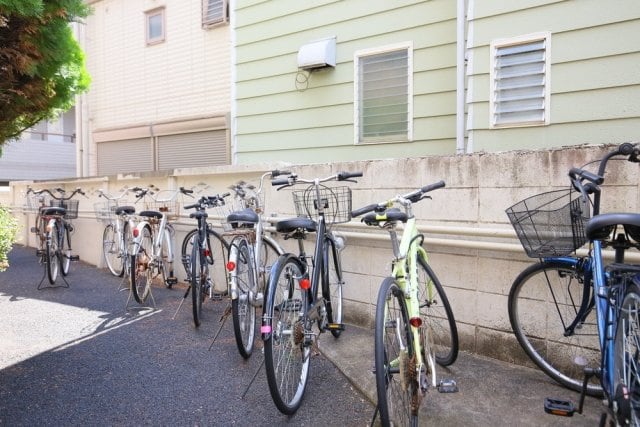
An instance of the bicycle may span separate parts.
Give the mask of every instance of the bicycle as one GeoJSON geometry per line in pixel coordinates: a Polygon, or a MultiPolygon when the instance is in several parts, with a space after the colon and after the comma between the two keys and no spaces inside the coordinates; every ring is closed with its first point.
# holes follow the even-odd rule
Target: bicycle
{"type": "Polygon", "coordinates": [[[143,304],[150,295],[155,305],[155,301],[151,292],[151,284],[156,277],[161,277],[162,283],[170,289],[178,281],[174,275],[173,264],[174,260],[173,239],[175,232],[172,225],[168,222],[169,218],[177,218],[179,207],[176,197],[179,193],[187,194],[188,190],[182,187],[174,191],[169,191],[168,197],[161,197],[161,193],[155,193],[149,188],[135,188],[131,189],[136,193],[137,200],[152,195],[152,201],[148,203],[147,209],[138,213],[138,217],[142,218],[132,230],[133,236],[130,255],[130,299],[132,295],[137,303],[143,304]]]}
{"type": "Polygon", "coordinates": [[[191,292],[192,300],[192,311],[195,327],[201,326],[202,304],[207,295],[212,299],[216,283],[224,280],[215,275],[214,266],[223,264],[224,252],[228,250],[228,244],[220,234],[216,232],[208,221],[207,209],[223,206],[225,203],[224,199],[229,193],[221,195],[209,196],[202,196],[196,203],[184,206],[185,209],[196,209],[190,214],[190,218],[195,218],[197,222],[197,227],[187,233],[182,243],[182,262],[186,272],[189,285],[177,310],[176,314],[187,297],[191,292]],[[219,245],[211,242],[219,242],[219,245]]]}
{"type": "Polygon", "coordinates": [[[103,253],[103,258],[107,267],[112,274],[117,277],[122,277],[128,272],[129,250],[132,238],[132,231],[136,225],[133,216],[135,209],[133,206],[127,205],[119,206],[125,196],[129,193],[129,189],[122,190],[119,195],[115,196],[108,194],[103,189],[98,189],[98,196],[106,198],[106,202],[94,203],[96,218],[100,221],[105,221],[106,223],[103,233],[102,245],[103,253]]]}
{"type": "MultiPolygon", "coordinates": [[[[640,425],[640,378],[638,373],[640,333],[638,310],[640,306],[640,266],[625,263],[625,251],[631,248],[640,249],[640,213],[600,213],[601,190],[608,161],[615,157],[626,157],[629,162],[639,163],[640,148],[626,142],[600,159],[597,174],[583,168],[572,168],[569,173],[571,187],[559,195],[546,193],[528,198],[507,209],[507,213],[528,256],[539,258],[539,262],[527,268],[515,279],[509,294],[509,317],[517,340],[531,360],[548,375],[561,384],[581,393],[578,412],[582,411],[585,395],[603,396],[607,408],[600,425],[610,422],[614,425],[640,425]],[[614,262],[606,266],[602,250],[607,247],[614,249],[614,262]],[[570,255],[589,241],[589,249],[586,256],[570,255]]],[[[576,408],[569,400],[545,399],[545,410],[550,413],[571,416],[576,408]]]]}
{"type": "Polygon", "coordinates": [[[38,286],[38,290],[42,289],[42,283],[46,275],[50,285],[55,285],[59,271],[62,275],[65,285],[59,285],[65,287],[69,286],[64,277],[68,275],[71,261],[79,261],[79,255],[72,255],[71,242],[71,234],[74,229],[70,220],[77,218],[78,206],[78,200],[71,200],[77,194],[86,194],[79,188],[75,189],[69,196],[65,196],[66,192],[63,188],[56,188],[57,196],[47,189],[35,190],[28,188],[27,195],[30,206],[37,209],[36,226],[30,229],[38,236],[38,247],[36,254],[39,258],[40,263],[44,265],[45,272],[38,286]]]}
{"type": "Polygon", "coordinates": [[[367,225],[380,227],[389,232],[394,256],[391,275],[383,280],[378,293],[375,320],[375,371],[378,402],[374,419],[379,414],[383,425],[418,425],[419,408],[424,394],[430,385],[444,392],[458,391],[454,380],[437,382],[435,363],[445,366],[453,364],[457,358],[459,347],[457,328],[452,310],[444,289],[429,263],[427,253],[422,246],[424,237],[418,230],[411,206],[428,197],[427,193],[446,186],[443,180],[403,195],[399,195],[385,201],[360,208],[352,211],[352,217],[364,216],[361,221],[367,225]],[[399,223],[406,224],[399,242],[396,229],[399,223]],[[393,207],[401,205],[403,210],[393,207]]]}
{"type": "Polygon", "coordinates": [[[289,171],[276,170],[262,174],[258,188],[243,181],[236,183],[232,188],[237,198],[243,202],[245,209],[233,212],[227,216],[227,222],[232,229],[224,233],[231,238],[228,261],[226,265],[228,272],[229,293],[231,298],[231,312],[233,320],[234,332],[237,347],[242,357],[246,359],[250,357],[253,351],[256,333],[256,310],[263,305],[265,287],[268,280],[272,265],[276,258],[284,253],[280,245],[265,232],[263,219],[264,209],[262,195],[264,180],[267,175],[272,179],[282,175],[289,175],[289,171]]]}
{"type": "Polygon", "coordinates": [[[331,231],[331,225],[350,221],[351,192],[348,186],[327,187],[323,183],[330,181],[355,181],[350,178],[363,176],[361,172],[341,172],[324,178],[304,179],[294,174],[272,181],[272,185],[281,189],[299,184],[310,184],[306,189],[292,191],[297,217],[278,221],[275,230],[284,235],[284,239],[292,238],[298,241],[298,253],[286,253],[280,256],[272,267],[265,295],[261,329],[261,336],[264,342],[265,366],[270,393],[277,408],[284,414],[294,414],[300,406],[306,387],[310,366],[311,348],[317,338],[312,326],[316,323],[320,334],[328,329],[337,339],[344,328],[342,321],[342,289],[344,282],[339,253],[344,247],[344,239],[331,231]],[[316,237],[314,252],[311,260],[305,252],[304,241],[308,233],[315,233],[316,237]]]}

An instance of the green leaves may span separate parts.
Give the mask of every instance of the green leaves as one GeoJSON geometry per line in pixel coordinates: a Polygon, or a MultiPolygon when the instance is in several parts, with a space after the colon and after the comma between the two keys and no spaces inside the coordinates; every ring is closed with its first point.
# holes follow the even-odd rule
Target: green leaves
{"type": "Polygon", "coordinates": [[[16,237],[17,229],[17,220],[12,215],[10,211],[0,205],[0,271],[4,271],[9,265],[7,256],[11,249],[16,237]]]}

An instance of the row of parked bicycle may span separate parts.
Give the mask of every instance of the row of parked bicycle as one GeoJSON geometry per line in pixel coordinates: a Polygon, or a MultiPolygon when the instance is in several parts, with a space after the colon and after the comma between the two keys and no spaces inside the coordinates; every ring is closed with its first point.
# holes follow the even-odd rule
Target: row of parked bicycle
{"type": "MultiPolygon", "coordinates": [[[[455,362],[458,352],[458,333],[452,309],[443,287],[431,267],[411,205],[430,197],[429,192],[445,187],[443,180],[354,210],[349,186],[362,172],[343,172],[323,178],[304,179],[287,170],[263,173],[257,185],[239,181],[225,194],[203,195],[205,187],[176,190],[165,196],[151,188],[133,188],[115,196],[99,192],[107,201],[97,206],[96,215],[107,222],[103,235],[103,252],[108,269],[115,275],[127,277],[130,294],[139,304],[153,298],[151,284],[158,277],[168,288],[175,284],[172,220],[178,217],[177,194],[194,197],[194,203],[183,206],[197,224],[182,240],[180,259],[186,273],[188,287],[182,302],[190,295],[195,326],[201,323],[202,303],[223,285],[229,296],[237,347],[243,358],[250,358],[257,338],[257,321],[264,348],[266,374],[271,395],[278,409],[285,414],[295,414],[301,403],[308,379],[311,349],[319,334],[327,330],[337,339],[344,329],[342,292],[345,283],[341,260],[344,239],[332,227],[360,216],[366,225],[378,227],[389,232],[393,252],[391,275],[380,284],[375,317],[375,371],[379,413],[383,425],[417,425],[420,405],[428,388],[446,392],[456,390],[454,381],[437,381],[436,364],[446,366],[455,362]],[[266,177],[279,189],[295,187],[292,192],[296,217],[277,221],[274,230],[284,238],[297,240],[297,252],[288,254],[266,230],[262,192],[266,177]],[[225,222],[224,232],[214,229],[207,210],[216,209],[225,222]],[[137,200],[150,200],[143,211],[121,203],[130,192],[137,200]],[[309,233],[316,235],[312,255],[306,252],[304,242],[309,233]]],[[[540,261],[524,270],[513,282],[509,296],[508,314],[516,337],[528,356],[553,379],[582,393],[578,411],[582,410],[584,395],[603,396],[607,408],[602,421],[618,425],[640,425],[640,378],[637,371],[640,357],[640,267],[624,261],[625,250],[640,247],[640,213],[600,213],[601,191],[608,161],[616,156],[639,163],[640,146],[626,143],[602,157],[595,172],[585,167],[571,169],[567,189],[535,195],[507,209],[507,214],[528,255],[540,261]],[[609,246],[615,251],[615,261],[607,264],[602,251],[609,246]],[[588,241],[590,247],[584,256],[575,252],[588,241]]],[[[52,285],[60,272],[65,276],[74,257],[71,253],[71,219],[77,217],[76,191],[29,190],[30,206],[39,213],[34,230],[39,236],[38,256],[52,285]]],[[[576,409],[571,401],[545,399],[546,412],[570,416],[576,409]]]]}

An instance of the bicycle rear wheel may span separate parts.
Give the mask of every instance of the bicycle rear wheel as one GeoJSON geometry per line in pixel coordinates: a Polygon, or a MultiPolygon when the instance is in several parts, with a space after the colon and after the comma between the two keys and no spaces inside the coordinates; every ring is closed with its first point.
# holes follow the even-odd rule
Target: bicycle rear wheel
{"type": "MultiPolygon", "coordinates": [[[[332,324],[342,324],[343,316],[342,300],[343,292],[342,294],[344,284],[340,260],[340,253],[331,240],[327,239],[324,245],[324,271],[323,296],[326,302],[327,316],[328,322],[332,324]]],[[[342,331],[341,329],[331,329],[330,331],[335,338],[339,337],[342,331]]]]}
{"type": "Polygon", "coordinates": [[[630,284],[627,289],[620,310],[615,341],[614,372],[614,394],[613,399],[617,402],[619,410],[618,419],[619,425],[625,425],[636,426],[640,425],[640,288],[635,284],[630,284]]]}
{"type": "Polygon", "coordinates": [[[235,339],[240,354],[246,359],[250,357],[252,353],[255,339],[256,311],[256,301],[255,301],[257,289],[254,283],[253,260],[249,247],[249,243],[243,236],[234,240],[231,245],[229,261],[235,263],[235,271],[231,272],[237,294],[237,298],[232,298],[232,313],[235,339]]]}
{"type": "Polygon", "coordinates": [[[264,344],[265,358],[265,365],[270,393],[275,404],[282,413],[290,415],[295,413],[299,407],[303,398],[308,378],[310,361],[310,344],[306,340],[304,328],[300,314],[305,303],[306,294],[301,290],[299,282],[303,275],[303,271],[300,261],[292,255],[288,256],[282,255],[274,266],[267,290],[267,296],[262,331],[266,336],[264,344]]]}
{"type": "Polygon", "coordinates": [[[59,231],[59,253],[60,269],[63,276],[67,276],[69,272],[71,259],[70,236],[69,228],[65,225],[63,229],[59,231]]]}
{"type": "Polygon", "coordinates": [[[378,408],[383,426],[397,425],[402,426],[417,426],[420,400],[413,337],[408,319],[407,309],[403,292],[393,278],[389,277],[384,280],[380,288],[377,301],[375,323],[375,365],[378,408]]]}
{"type": "MultiPolygon", "coordinates": [[[[522,348],[532,361],[549,376],[564,386],[577,391],[582,391],[585,366],[596,368],[600,366],[600,354],[591,287],[589,283],[584,283],[584,277],[569,264],[553,261],[546,261],[531,265],[519,274],[512,285],[508,299],[509,318],[516,337],[522,348]],[[575,322],[576,326],[571,332],[566,329],[575,322]]],[[[587,394],[594,396],[602,396],[602,389],[598,380],[593,378],[587,387],[587,394]]]]}
{"type": "MultiPolygon", "coordinates": [[[[418,296],[420,303],[420,313],[423,323],[422,336],[429,339],[429,347],[433,353],[436,362],[442,366],[448,366],[454,363],[457,358],[459,347],[458,334],[455,319],[450,304],[443,287],[436,275],[425,259],[419,257],[418,279],[419,283],[418,296]]],[[[422,349],[426,352],[427,346],[423,344],[422,349]]],[[[426,362],[426,353],[424,356],[426,362]]]]}
{"type": "Polygon", "coordinates": [[[140,241],[140,246],[135,254],[131,254],[131,267],[132,271],[130,277],[131,291],[134,298],[140,304],[144,303],[149,295],[153,277],[153,267],[149,264],[152,260],[153,248],[153,241],[151,231],[147,226],[142,229],[142,235],[140,241]]]}
{"type": "Polygon", "coordinates": [[[123,275],[125,262],[120,249],[120,243],[118,239],[117,233],[113,224],[108,224],[103,231],[103,237],[102,244],[105,263],[111,274],[117,277],[121,277],[123,275]]]}
{"type": "Polygon", "coordinates": [[[206,296],[205,289],[208,278],[208,268],[206,256],[202,251],[197,243],[198,236],[194,235],[195,242],[192,246],[191,265],[191,280],[190,284],[191,288],[193,320],[196,327],[200,326],[202,314],[202,304],[205,297],[206,296]]]}
{"type": "Polygon", "coordinates": [[[45,261],[49,283],[53,285],[57,278],[60,264],[58,255],[59,251],[58,244],[58,227],[56,223],[54,223],[46,238],[46,251],[44,256],[46,257],[45,261]]]}

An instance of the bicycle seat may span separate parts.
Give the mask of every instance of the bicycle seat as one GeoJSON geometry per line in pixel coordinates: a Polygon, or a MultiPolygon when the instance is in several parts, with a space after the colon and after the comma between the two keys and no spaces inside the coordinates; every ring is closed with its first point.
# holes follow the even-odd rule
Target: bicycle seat
{"type": "Polygon", "coordinates": [[[161,219],[163,215],[161,212],[155,211],[143,211],[139,213],[140,216],[158,219],[161,219]]]}
{"type": "Polygon", "coordinates": [[[208,213],[205,211],[197,211],[190,213],[190,218],[208,218],[208,213]]]}
{"type": "Polygon", "coordinates": [[[595,216],[587,223],[586,230],[586,235],[589,240],[603,240],[607,238],[616,226],[621,225],[633,240],[640,242],[640,214],[628,213],[608,213],[595,216]]]}
{"type": "Polygon", "coordinates": [[[367,225],[378,225],[382,222],[393,222],[400,221],[406,223],[408,218],[406,213],[397,208],[392,208],[386,210],[383,214],[379,214],[375,212],[370,213],[365,215],[361,220],[367,225]]]}
{"type": "Polygon", "coordinates": [[[41,214],[47,216],[55,215],[59,215],[64,216],[66,213],[66,209],[61,207],[43,207],[45,208],[41,208],[41,214]]]}
{"type": "Polygon", "coordinates": [[[302,228],[309,232],[316,232],[316,223],[309,218],[303,217],[298,217],[296,218],[292,218],[279,221],[276,224],[276,231],[282,233],[289,233],[302,228]]]}
{"type": "Polygon", "coordinates": [[[254,223],[252,224],[258,223],[259,219],[258,215],[253,210],[249,208],[245,208],[244,210],[232,212],[227,218],[228,223],[254,223]]]}
{"type": "Polygon", "coordinates": [[[122,207],[117,207],[115,210],[115,214],[118,215],[124,215],[122,214],[130,215],[134,213],[135,213],[135,208],[132,206],[120,206],[122,207]]]}

